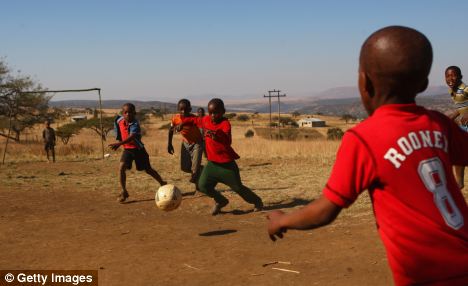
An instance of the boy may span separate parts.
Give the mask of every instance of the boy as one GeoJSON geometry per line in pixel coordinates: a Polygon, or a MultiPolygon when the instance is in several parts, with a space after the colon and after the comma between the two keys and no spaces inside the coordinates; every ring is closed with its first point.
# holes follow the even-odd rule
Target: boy
{"type": "Polygon", "coordinates": [[[121,188],[122,190],[118,198],[118,202],[122,203],[126,201],[129,196],[126,186],[126,170],[131,169],[133,160],[135,162],[136,168],[139,172],[143,170],[148,174],[152,176],[161,186],[166,184],[156,170],[151,167],[148,153],[147,153],[141,140],[141,131],[139,123],[135,118],[136,112],[135,106],[131,103],[127,103],[122,106],[122,116],[117,117],[114,123],[116,138],[119,142],[108,145],[112,150],[116,150],[121,146],[123,146],[124,150],[121,157],[120,164],[119,175],[121,188]]]}
{"type": "MultiPolygon", "coordinates": [[[[201,124],[198,125],[200,125],[199,128],[200,132],[202,135],[202,147],[203,153],[206,159],[207,156],[205,146],[205,142],[203,134],[204,134],[203,127],[202,129],[201,124]]],[[[197,110],[197,114],[200,119],[201,119],[205,116],[205,112],[204,108],[200,107],[197,110]]]]}
{"type": "MultiPolygon", "coordinates": [[[[455,66],[449,66],[445,72],[445,76],[446,82],[449,87],[449,93],[454,103],[455,110],[450,112],[449,117],[457,123],[464,131],[468,132],[468,87],[462,81],[463,76],[459,67],[455,66]]],[[[455,177],[460,188],[463,189],[464,185],[464,174],[465,166],[454,166],[455,177]]]]}
{"type": "Polygon", "coordinates": [[[371,197],[378,230],[385,247],[395,283],[399,285],[419,284],[430,285],[468,285],[468,224],[468,208],[451,172],[451,164],[467,165],[468,161],[468,134],[464,132],[445,116],[435,111],[430,111],[415,104],[415,96],[426,89],[432,60],[432,47],[427,38],[418,31],[406,27],[392,26],[377,31],[366,40],[361,48],[359,74],[359,88],[362,102],[370,117],[345,134],[330,177],[321,197],[303,208],[287,214],[277,210],[269,214],[268,233],[273,241],[276,235],[281,238],[287,229],[309,229],[327,225],[335,219],[342,209],[350,206],[363,190],[368,190],[371,197]]]}
{"type": "MultiPolygon", "coordinates": [[[[190,182],[195,184],[196,187],[201,169],[201,162],[203,149],[202,144],[202,136],[197,126],[192,125],[190,126],[186,126],[179,131],[182,136],[181,153],[181,170],[188,173],[191,173],[191,177],[190,182]]],[[[174,149],[172,144],[172,140],[174,131],[174,127],[180,124],[184,118],[192,118],[196,116],[190,113],[192,109],[190,101],[186,99],[181,99],[178,103],[177,107],[179,113],[174,116],[171,121],[171,126],[168,135],[168,154],[174,154],[174,149]]]]}
{"type": "Polygon", "coordinates": [[[239,156],[231,147],[232,138],[231,135],[231,126],[229,120],[223,117],[225,110],[224,104],[221,99],[215,98],[210,101],[208,105],[208,111],[209,115],[201,119],[197,117],[187,118],[183,120],[182,124],[177,127],[179,129],[187,125],[201,125],[204,130],[204,133],[208,163],[203,170],[199,180],[198,186],[201,192],[206,194],[215,200],[215,204],[212,210],[211,214],[216,215],[220,213],[222,208],[228,204],[228,199],[214,189],[218,183],[222,183],[228,186],[235,192],[241,196],[245,201],[254,205],[254,211],[261,211],[263,207],[263,203],[260,197],[259,197],[247,187],[242,184],[239,169],[235,161],[239,156]]]}
{"type": "Polygon", "coordinates": [[[47,160],[50,164],[49,150],[50,150],[52,155],[53,163],[55,163],[55,151],[54,149],[56,142],[55,130],[50,126],[50,122],[48,119],[45,123],[45,129],[43,130],[42,135],[44,142],[44,148],[46,152],[47,160]]]}

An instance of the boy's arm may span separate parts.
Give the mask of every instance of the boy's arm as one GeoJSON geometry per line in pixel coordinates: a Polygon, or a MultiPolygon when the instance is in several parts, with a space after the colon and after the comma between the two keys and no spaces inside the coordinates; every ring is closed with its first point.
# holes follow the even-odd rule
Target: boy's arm
{"type": "Polygon", "coordinates": [[[114,143],[108,145],[112,150],[116,150],[122,145],[129,143],[134,140],[137,135],[136,133],[131,133],[125,140],[114,143]]]}
{"type": "Polygon", "coordinates": [[[174,154],[174,149],[172,143],[173,136],[174,130],[174,126],[171,122],[171,125],[168,132],[168,145],[167,149],[169,154],[174,154]]]}
{"type": "Polygon", "coordinates": [[[226,120],[225,122],[224,120],[222,127],[219,129],[215,131],[208,130],[206,131],[207,135],[211,137],[212,139],[221,143],[224,145],[231,145],[232,141],[231,128],[230,122],[226,120]]]}
{"type": "Polygon", "coordinates": [[[286,214],[283,212],[278,210],[270,213],[266,216],[269,220],[268,227],[268,232],[272,240],[275,241],[277,237],[282,238],[287,229],[298,229],[303,230],[316,228],[330,224],[339,214],[342,208],[334,204],[322,195],[319,199],[315,200],[299,210],[286,214]]]}

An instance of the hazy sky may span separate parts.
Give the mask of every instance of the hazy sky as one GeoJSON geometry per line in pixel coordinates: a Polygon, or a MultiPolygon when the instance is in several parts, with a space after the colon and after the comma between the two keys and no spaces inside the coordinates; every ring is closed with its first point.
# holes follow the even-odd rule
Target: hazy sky
{"type": "MultiPolygon", "coordinates": [[[[468,75],[468,24],[466,15],[468,1],[331,1],[241,1],[202,1],[52,1],[0,0],[0,54],[10,66],[32,76],[49,89],[102,87],[105,99],[176,100],[183,97],[194,97],[207,94],[221,96],[260,97],[269,89],[281,89],[290,96],[302,96],[334,87],[356,85],[358,52],[362,43],[373,31],[388,25],[404,25],[418,29],[431,40],[434,50],[434,62],[430,78],[430,85],[444,85],[443,72],[447,65],[458,65],[468,75]]],[[[81,99],[95,98],[94,94],[80,94],[81,99]]],[[[60,95],[55,100],[70,98],[60,95]]]]}

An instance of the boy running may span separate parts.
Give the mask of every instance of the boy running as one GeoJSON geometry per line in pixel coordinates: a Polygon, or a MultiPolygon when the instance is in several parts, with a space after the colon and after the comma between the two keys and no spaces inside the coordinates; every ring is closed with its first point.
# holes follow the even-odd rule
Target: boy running
{"type": "Polygon", "coordinates": [[[231,146],[232,139],[231,134],[231,126],[229,120],[223,117],[225,110],[224,104],[221,99],[215,98],[210,101],[208,105],[208,111],[209,115],[200,119],[199,117],[185,118],[179,128],[186,125],[201,125],[204,131],[205,142],[208,162],[200,177],[198,185],[200,191],[206,194],[215,200],[215,205],[211,213],[212,215],[216,215],[220,213],[222,208],[228,204],[228,199],[215,190],[216,184],[222,183],[228,186],[235,192],[241,196],[245,201],[254,205],[254,211],[260,211],[263,207],[263,203],[260,197],[259,197],[247,187],[242,184],[239,169],[235,161],[239,156],[231,146]]]}
{"type": "Polygon", "coordinates": [[[112,150],[116,150],[122,145],[124,149],[120,162],[119,175],[121,188],[122,190],[118,198],[118,202],[122,203],[126,201],[129,196],[126,186],[126,170],[130,170],[132,166],[132,162],[135,161],[136,169],[139,171],[144,171],[155,179],[161,186],[166,184],[156,170],[151,167],[148,153],[147,153],[141,140],[141,131],[139,123],[135,118],[136,112],[135,106],[131,103],[127,103],[122,106],[122,116],[117,117],[114,123],[116,138],[119,142],[108,145],[112,150]]]}
{"type": "MultiPolygon", "coordinates": [[[[449,93],[454,103],[454,110],[448,116],[457,123],[464,131],[468,132],[468,87],[462,81],[463,76],[459,67],[455,66],[451,66],[446,69],[445,74],[446,82],[449,87],[449,93]]],[[[465,166],[454,166],[455,177],[460,188],[462,189],[464,186],[464,174],[465,166]]]]}
{"type": "Polygon", "coordinates": [[[321,197],[299,210],[286,214],[280,211],[269,213],[268,233],[274,241],[276,236],[281,238],[287,229],[309,229],[327,225],[335,219],[342,209],[350,206],[364,190],[368,190],[371,197],[378,230],[385,247],[395,283],[399,285],[468,285],[468,226],[465,222],[468,218],[468,207],[451,171],[452,164],[466,165],[468,161],[468,134],[464,132],[447,117],[435,111],[430,111],[415,104],[415,96],[426,89],[432,61],[432,47],[427,38],[418,31],[406,27],[392,26],[377,31],[366,40],[361,48],[359,74],[359,88],[363,105],[369,114],[369,118],[346,133],[340,146],[332,172],[321,197]]]}
{"type": "MultiPolygon", "coordinates": [[[[187,125],[179,131],[182,136],[181,153],[181,170],[184,172],[191,173],[191,177],[190,182],[195,184],[196,187],[200,175],[202,154],[203,153],[202,136],[197,126],[193,125],[189,126],[187,125]]],[[[179,113],[174,116],[171,121],[171,126],[168,135],[168,154],[174,154],[174,148],[172,144],[173,135],[175,126],[180,124],[184,118],[195,118],[196,116],[191,113],[192,108],[189,100],[185,99],[181,99],[178,103],[177,107],[179,113]]]]}

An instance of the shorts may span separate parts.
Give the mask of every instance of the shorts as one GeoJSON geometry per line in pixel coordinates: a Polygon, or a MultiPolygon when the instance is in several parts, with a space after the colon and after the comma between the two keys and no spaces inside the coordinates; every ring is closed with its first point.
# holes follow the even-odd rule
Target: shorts
{"type": "Polygon", "coordinates": [[[120,162],[125,163],[125,165],[127,169],[131,169],[132,167],[132,162],[135,161],[136,169],[136,170],[141,171],[149,169],[151,167],[148,154],[144,148],[140,149],[124,149],[124,150],[122,154],[120,162]]]}
{"type": "Polygon", "coordinates": [[[52,142],[46,142],[44,145],[45,152],[46,151],[55,149],[54,148],[55,144],[52,142]]]}

